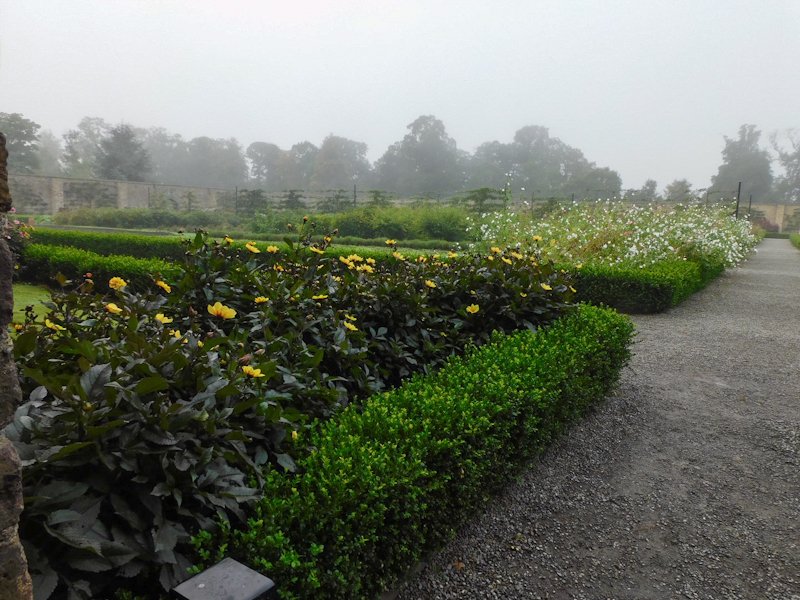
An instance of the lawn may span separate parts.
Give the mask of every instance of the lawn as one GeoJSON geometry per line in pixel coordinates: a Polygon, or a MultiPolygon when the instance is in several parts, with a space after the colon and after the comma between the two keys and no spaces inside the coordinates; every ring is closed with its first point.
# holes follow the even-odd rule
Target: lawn
{"type": "Polygon", "coordinates": [[[49,293],[47,289],[41,286],[17,283],[13,285],[14,305],[13,322],[19,322],[24,320],[24,310],[26,305],[33,305],[37,314],[41,316],[47,311],[41,303],[49,298],[49,293]]]}

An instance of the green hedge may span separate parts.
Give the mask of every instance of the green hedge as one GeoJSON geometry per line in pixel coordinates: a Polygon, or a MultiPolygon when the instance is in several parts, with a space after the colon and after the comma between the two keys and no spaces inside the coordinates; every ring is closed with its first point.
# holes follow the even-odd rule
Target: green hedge
{"type": "Polygon", "coordinates": [[[57,246],[65,246],[84,249],[102,255],[126,255],[136,258],[156,258],[166,260],[180,260],[185,252],[181,237],[174,237],[128,233],[104,233],[59,229],[43,228],[35,228],[30,237],[34,243],[57,246]]]}
{"type": "Polygon", "coordinates": [[[628,313],[657,313],[679,304],[694,293],[701,289],[725,270],[721,261],[713,260],[700,261],[668,260],[653,265],[646,269],[635,267],[596,265],[585,265],[579,270],[573,270],[578,300],[598,305],[606,305],[628,313]]]}
{"type": "Polygon", "coordinates": [[[181,268],[164,260],[135,258],[130,256],[114,255],[105,256],[79,248],[75,248],[37,244],[30,244],[23,250],[22,261],[23,268],[21,278],[26,281],[34,283],[51,284],[54,277],[59,273],[69,279],[81,281],[87,273],[91,273],[100,291],[107,291],[107,281],[113,277],[120,277],[137,285],[149,285],[155,276],[171,279],[179,276],[181,268]]]}
{"type": "Polygon", "coordinates": [[[577,311],[536,332],[525,331],[508,337],[496,336],[492,343],[451,361],[437,373],[415,378],[396,390],[373,397],[361,411],[351,408],[315,429],[305,441],[315,450],[300,462],[300,474],[291,478],[272,472],[247,529],[223,533],[222,539],[203,532],[196,539],[199,553],[207,564],[228,553],[275,579],[282,598],[372,598],[407,571],[427,551],[441,544],[517,470],[521,462],[536,454],[568,424],[609,393],[628,359],[633,329],[630,319],[608,309],[582,306],[577,311]]]}
{"type": "Polygon", "coordinates": [[[799,249],[800,249],[800,234],[790,234],[789,238],[792,244],[799,249]]]}

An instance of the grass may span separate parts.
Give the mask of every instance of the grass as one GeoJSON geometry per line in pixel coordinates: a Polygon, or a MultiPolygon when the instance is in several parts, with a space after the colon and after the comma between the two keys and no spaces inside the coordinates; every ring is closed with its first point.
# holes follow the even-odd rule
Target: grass
{"type": "Polygon", "coordinates": [[[42,302],[48,300],[50,295],[47,288],[40,286],[17,283],[13,285],[14,305],[13,322],[19,322],[24,320],[24,310],[26,305],[33,305],[37,316],[43,316],[47,310],[42,304],[42,302]]]}

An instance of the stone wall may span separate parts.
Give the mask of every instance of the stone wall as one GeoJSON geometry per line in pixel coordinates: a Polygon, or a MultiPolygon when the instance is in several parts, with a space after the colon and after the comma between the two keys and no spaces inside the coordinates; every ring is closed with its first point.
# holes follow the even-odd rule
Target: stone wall
{"type": "MultiPolygon", "coordinates": [[[[13,315],[13,295],[12,286],[13,260],[5,239],[0,235],[0,600],[29,600],[33,597],[31,580],[27,570],[27,563],[18,535],[19,518],[23,510],[21,465],[14,447],[1,431],[10,421],[21,400],[21,392],[7,328],[13,315]]],[[[0,132],[0,227],[6,227],[6,213],[11,209],[11,197],[8,184],[6,138],[0,132]]]]}
{"type": "Polygon", "coordinates": [[[108,180],[91,180],[13,174],[8,178],[17,212],[25,214],[53,214],[63,210],[72,210],[80,208],[143,208],[177,210],[216,210],[221,208],[223,195],[233,193],[228,190],[108,180]]]}

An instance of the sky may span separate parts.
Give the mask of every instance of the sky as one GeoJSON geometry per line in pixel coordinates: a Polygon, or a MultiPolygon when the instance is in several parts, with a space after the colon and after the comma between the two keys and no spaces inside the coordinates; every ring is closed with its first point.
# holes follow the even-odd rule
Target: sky
{"type": "Polygon", "coordinates": [[[624,188],[637,188],[652,177],[661,189],[674,179],[687,179],[697,188],[707,188],[720,163],[725,136],[735,138],[741,124],[756,124],[766,146],[770,132],[800,129],[800,0],[427,0],[0,0],[0,112],[19,112],[60,136],[88,115],[140,127],[161,126],[188,139],[198,136],[237,138],[244,147],[255,141],[272,142],[285,149],[305,139],[319,145],[329,133],[367,143],[372,161],[407,133],[406,127],[420,115],[436,115],[461,149],[471,152],[485,141],[511,142],[515,131],[527,125],[541,125],[601,167],[609,167],[621,174],[624,188]]]}

